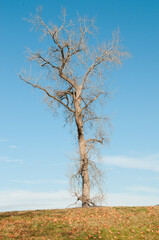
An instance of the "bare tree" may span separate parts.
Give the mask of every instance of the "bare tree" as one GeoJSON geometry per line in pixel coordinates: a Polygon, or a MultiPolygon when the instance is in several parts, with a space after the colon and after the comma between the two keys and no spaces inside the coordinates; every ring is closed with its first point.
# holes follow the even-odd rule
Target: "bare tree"
{"type": "Polygon", "coordinates": [[[45,93],[45,100],[51,109],[57,109],[61,106],[65,114],[66,123],[75,124],[77,133],[79,148],[79,160],[77,166],[77,172],[72,177],[72,182],[76,181],[79,183],[81,191],[73,192],[77,197],[77,201],[81,201],[84,208],[95,204],[90,195],[91,179],[98,184],[101,174],[95,163],[92,159],[92,154],[96,148],[108,140],[108,135],[104,130],[109,123],[109,119],[105,116],[99,113],[99,105],[104,102],[109,93],[105,85],[106,74],[111,68],[122,64],[122,60],[128,53],[122,49],[119,42],[119,31],[113,34],[112,41],[101,45],[97,44],[96,48],[91,45],[90,37],[94,36],[96,31],[93,19],[82,18],[77,15],[77,21],[67,20],[64,10],[61,20],[62,24],[59,26],[52,24],[46,24],[41,16],[41,10],[38,10],[36,15],[31,17],[28,21],[32,23],[36,30],[42,33],[42,39],[46,38],[49,46],[47,50],[34,52],[29,50],[29,57],[30,61],[34,62],[41,68],[43,75],[39,78],[34,78],[23,73],[19,75],[22,80],[33,87],[39,89],[45,93]]]}

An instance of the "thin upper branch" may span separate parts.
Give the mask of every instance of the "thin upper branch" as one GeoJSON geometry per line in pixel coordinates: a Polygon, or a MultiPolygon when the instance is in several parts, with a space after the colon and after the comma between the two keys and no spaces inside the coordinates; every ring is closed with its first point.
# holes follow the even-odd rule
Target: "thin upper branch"
{"type": "Polygon", "coordinates": [[[86,81],[89,74],[100,64],[104,61],[105,61],[105,58],[108,53],[109,52],[105,50],[104,53],[103,52],[100,56],[96,56],[96,57],[93,63],[92,64],[88,69],[86,73],[84,78],[83,79],[81,86],[81,90],[82,89],[86,81]]]}
{"type": "Polygon", "coordinates": [[[85,105],[81,110],[81,112],[85,109],[93,102],[101,95],[105,93],[103,92],[101,92],[99,93],[85,105]]]}
{"type": "Polygon", "coordinates": [[[48,60],[46,59],[42,56],[40,55],[42,54],[36,53],[32,55],[33,60],[35,58],[38,62],[38,60],[42,60],[44,62],[40,64],[43,64],[41,66],[49,65],[50,66],[55,69],[59,70],[59,67],[58,67],[54,65],[48,60]]]}

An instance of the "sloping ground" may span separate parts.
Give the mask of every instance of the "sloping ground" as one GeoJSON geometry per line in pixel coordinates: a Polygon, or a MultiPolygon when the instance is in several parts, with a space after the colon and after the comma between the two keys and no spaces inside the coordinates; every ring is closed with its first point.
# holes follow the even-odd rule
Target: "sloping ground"
{"type": "Polygon", "coordinates": [[[29,211],[19,212],[12,212],[0,213],[0,239],[36,239],[43,240],[76,239],[101,239],[112,240],[121,239],[119,240],[128,239],[132,239],[139,240],[137,239],[158,240],[159,238],[159,206],[153,207],[113,207],[115,208],[107,207],[81,209],[83,208],[52,210],[29,211]]]}

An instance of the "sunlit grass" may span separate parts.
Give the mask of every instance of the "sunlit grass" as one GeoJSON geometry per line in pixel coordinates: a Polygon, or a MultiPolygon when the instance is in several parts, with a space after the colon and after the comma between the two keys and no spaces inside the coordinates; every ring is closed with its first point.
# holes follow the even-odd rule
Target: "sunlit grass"
{"type": "Polygon", "coordinates": [[[53,210],[30,211],[16,212],[0,213],[0,239],[43,239],[47,240],[72,239],[80,240],[85,239],[105,239],[109,240],[118,239],[132,239],[136,240],[140,239],[155,240],[159,239],[159,207],[118,207],[114,208],[108,207],[91,208],[85,209],[81,208],[53,210]]]}

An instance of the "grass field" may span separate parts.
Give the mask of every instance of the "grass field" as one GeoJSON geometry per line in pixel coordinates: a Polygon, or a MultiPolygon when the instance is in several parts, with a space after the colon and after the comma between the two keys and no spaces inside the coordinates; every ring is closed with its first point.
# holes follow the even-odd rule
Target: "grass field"
{"type": "Polygon", "coordinates": [[[128,239],[132,239],[139,240],[137,239],[158,240],[159,238],[159,206],[154,207],[104,207],[83,209],[81,208],[68,209],[50,210],[11,212],[0,213],[0,239],[39,239],[44,240],[77,239],[101,239],[112,240],[121,239],[119,240],[128,239]]]}

